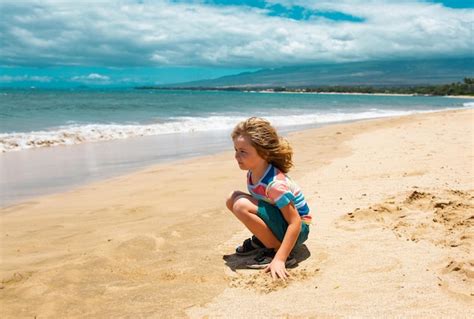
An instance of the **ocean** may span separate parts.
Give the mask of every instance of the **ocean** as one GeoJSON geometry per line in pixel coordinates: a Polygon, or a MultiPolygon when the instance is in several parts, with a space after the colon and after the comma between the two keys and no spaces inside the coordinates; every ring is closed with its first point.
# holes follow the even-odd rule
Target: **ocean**
{"type": "Polygon", "coordinates": [[[264,117],[271,121],[282,133],[336,123],[366,119],[398,116],[426,112],[474,107],[473,100],[439,97],[336,94],[309,94],[209,91],[155,90],[140,90],[132,89],[76,89],[72,90],[0,89],[0,205],[4,206],[36,196],[69,189],[78,185],[123,174],[150,165],[166,161],[208,154],[232,148],[229,134],[236,123],[250,116],[264,117]]]}

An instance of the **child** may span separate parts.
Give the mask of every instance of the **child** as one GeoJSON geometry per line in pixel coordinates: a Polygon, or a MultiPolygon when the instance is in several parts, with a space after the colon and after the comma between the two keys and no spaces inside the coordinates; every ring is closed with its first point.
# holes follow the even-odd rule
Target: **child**
{"type": "Polygon", "coordinates": [[[234,128],[232,135],[235,151],[235,157],[241,170],[247,170],[247,186],[250,194],[239,191],[232,192],[226,203],[228,208],[254,235],[235,250],[237,255],[247,255],[258,252],[253,263],[247,266],[251,268],[265,268],[265,272],[271,272],[273,279],[279,278],[286,279],[289,274],[285,268],[296,264],[296,260],[290,253],[294,247],[300,245],[308,238],[310,219],[309,208],[300,189],[286,174],[293,165],[292,160],[292,150],[288,142],[283,138],[279,137],[276,131],[268,121],[260,118],[252,117],[240,123],[234,128]]]}

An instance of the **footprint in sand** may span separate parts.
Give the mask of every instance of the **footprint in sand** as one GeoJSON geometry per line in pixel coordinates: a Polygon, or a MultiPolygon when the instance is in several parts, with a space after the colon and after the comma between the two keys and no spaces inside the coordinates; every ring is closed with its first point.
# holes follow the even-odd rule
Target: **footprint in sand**
{"type": "Polygon", "coordinates": [[[27,280],[32,276],[33,272],[14,272],[4,276],[1,280],[1,284],[0,286],[3,287],[2,289],[7,286],[17,284],[27,280]]]}
{"type": "Polygon", "coordinates": [[[425,175],[428,171],[426,170],[422,170],[418,171],[414,171],[408,172],[404,172],[402,176],[405,177],[412,177],[425,175]]]}
{"type": "Polygon", "coordinates": [[[133,215],[138,214],[149,211],[154,207],[150,206],[136,206],[138,207],[133,207],[126,210],[127,213],[133,215]]]}
{"type": "Polygon", "coordinates": [[[158,251],[160,247],[164,245],[165,239],[160,237],[148,236],[137,236],[122,242],[114,249],[114,255],[118,257],[132,259],[136,259],[151,258],[158,251]]]}

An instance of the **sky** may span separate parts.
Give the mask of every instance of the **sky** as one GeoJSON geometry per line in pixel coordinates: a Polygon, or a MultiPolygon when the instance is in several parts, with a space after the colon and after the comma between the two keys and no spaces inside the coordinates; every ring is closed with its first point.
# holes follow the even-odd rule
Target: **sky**
{"type": "Polygon", "coordinates": [[[128,0],[113,1],[109,0],[83,1],[59,0],[1,0],[0,8],[0,87],[36,87],[125,86],[156,85],[205,79],[282,66],[385,60],[474,57],[474,0],[461,1],[345,0],[334,1],[318,0],[128,0]]]}

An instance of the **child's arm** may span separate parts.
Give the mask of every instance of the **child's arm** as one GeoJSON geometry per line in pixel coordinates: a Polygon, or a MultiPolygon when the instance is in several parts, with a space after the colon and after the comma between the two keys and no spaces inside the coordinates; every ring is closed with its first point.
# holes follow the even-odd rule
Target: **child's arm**
{"type": "Polygon", "coordinates": [[[284,237],[282,243],[270,265],[266,267],[266,272],[271,271],[272,276],[275,280],[276,275],[284,280],[289,274],[286,270],[285,263],[291,251],[295,245],[299,235],[301,228],[301,218],[293,204],[290,203],[280,209],[284,218],[288,222],[288,227],[284,237]]]}

